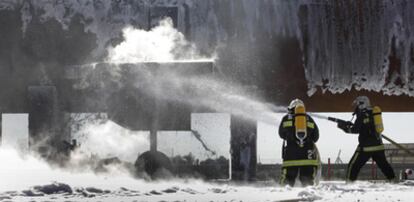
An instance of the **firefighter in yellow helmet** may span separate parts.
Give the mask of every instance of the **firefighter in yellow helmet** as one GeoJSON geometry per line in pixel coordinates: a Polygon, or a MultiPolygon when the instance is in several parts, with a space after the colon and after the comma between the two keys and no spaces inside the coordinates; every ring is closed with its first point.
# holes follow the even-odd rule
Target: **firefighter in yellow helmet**
{"type": "Polygon", "coordinates": [[[318,154],[315,144],[319,137],[318,127],[314,121],[305,111],[305,104],[299,99],[294,99],[288,107],[288,113],[283,118],[279,127],[279,135],[283,140],[282,157],[283,159],[282,172],[280,181],[281,185],[289,184],[290,186],[294,186],[297,175],[303,186],[313,185],[317,171],[317,166],[319,165],[318,154]]]}
{"type": "Polygon", "coordinates": [[[395,179],[395,175],[393,170],[389,163],[387,162],[384,151],[384,147],[381,135],[383,128],[381,116],[381,111],[378,106],[371,107],[369,99],[367,96],[358,96],[353,103],[355,110],[354,115],[356,115],[356,119],[354,123],[350,122],[338,123],[338,127],[347,133],[354,133],[359,134],[358,138],[359,144],[355,152],[348,165],[346,180],[351,182],[356,180],[360,170],[370,158],[377,163],[378,166],[388,179],[391,180],[395,179]]]}

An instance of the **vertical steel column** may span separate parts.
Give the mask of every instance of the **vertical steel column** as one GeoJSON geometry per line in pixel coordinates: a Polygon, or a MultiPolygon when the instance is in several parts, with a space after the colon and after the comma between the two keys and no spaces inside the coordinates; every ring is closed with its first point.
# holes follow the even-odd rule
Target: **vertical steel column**
{"type": "Polygon", "coordinates": [[[329,157],[328,159],[328,165],[327,176],[327,180],[330,180],[331,176],[331,162],[329,157]]]}
{"type": "Polygon", "coordinates": [[[150,129],[150,151],[153,152],[157,151],[157,131],[156,129],[152,129],[151,131],[150,129]]]}
{"type": "Polygon", "coordinates": [[[231,118],[231,165],[232,170],[231,175],[231,179],[236,180],[248,180],[250,181],[255,180],[256,176],[257,158],[257,142],[256,138],[257,130],[257,122],[253,120],[246,120],[232,115],[231,118]]]}
{"type": "Polygon", "coordinates": [[[0,147],[2,144],[2,114],[0,111],[0,147]]]}

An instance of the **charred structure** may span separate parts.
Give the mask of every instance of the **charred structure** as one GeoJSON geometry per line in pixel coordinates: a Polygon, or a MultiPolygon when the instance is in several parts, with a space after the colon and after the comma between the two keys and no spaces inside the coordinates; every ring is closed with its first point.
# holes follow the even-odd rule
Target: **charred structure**
{"type": "MultiPolygon", "coordinates": [[[[224,80],[238,83],[266,102],[286,105],[292,98],[301,97],[307,104],[308,111],[352,111],[348,103],[360,92],[369,95],[385,111],[412,111],[414,107],[413,88],[414,40],[411,33],[414,33],[413,16],[414,2],[402,0],[392,1],[359,1],[355,0],[327,1],[281,1],[277,0],[261,1],[178,0],[141,1],[0,1],[0,113],[29,113],[30,146],[41,147],[47,138],[47,145],[52,145],[61,140],[69,140],[63,125],[65,113],[90,112],[107,112],[110,119],[131,130],[152,130],[152,151],[156,150],[156,130],[189,130],[191,112],[211,112],[211,109],[200,108],[166,100],[156,100],[138,89],[131,80],[143,75],[180,71],[193,75],[211,74],[224,80]],[[149,30],[163,17],[170,17],[175,27],[180,31],[206,55],[216,52],[218,59],[213,63],[162,63],[124,64],[114,67],[107,63],[96,63],[107,57],[106,47],[122,42],[122,29],[127,26],[149,30]],[[110,80],[116,76],[107,69],[119,67],[120,79],[110,80]],[[397,97],[400,103],[393,102],[397,97]]],[[[256,124],[232,117],[232,162],[235,178],[241,178],[240,153],[246,147],[250,148],[249,157],[249,178],[254,178],[256,159],[256,124]]]]}

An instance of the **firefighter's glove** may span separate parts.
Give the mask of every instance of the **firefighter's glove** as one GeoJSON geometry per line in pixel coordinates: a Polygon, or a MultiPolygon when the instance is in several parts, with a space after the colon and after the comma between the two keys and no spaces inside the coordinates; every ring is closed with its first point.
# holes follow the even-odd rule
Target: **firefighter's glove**
{"type": "Polygon", "coordinates": [[[338,123],[337,127],[343,130],[344,132],[349,133],[351,128],[353,124],[354,123],[347,121],[349,122],[338,122],[338,123]]]}

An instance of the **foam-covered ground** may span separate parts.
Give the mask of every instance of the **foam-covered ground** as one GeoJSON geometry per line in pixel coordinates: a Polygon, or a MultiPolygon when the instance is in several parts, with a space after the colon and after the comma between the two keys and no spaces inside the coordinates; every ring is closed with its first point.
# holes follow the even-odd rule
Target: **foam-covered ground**
{"type": "Polygon", "coordinates": [[[28,189],[2,192],[0,196],[0,201],[215,201],[338,201],[413,201],[414,193],[414,181],[409,181],[397,184],[365,182],[358,182],[354,184],[346,184],[343,182],[322,182],[320,185],[312,187],[296,188],[272,186],[268,185],[264,186],[260,186],[256,184],[242,185],[215,184],[192,180],[188,181],[174,181],[153,183],[137,181],[133,184],[129,183],[114,189],[101,189],[108,186],[103,184],[99,187],[87,187],[88,181],[84,181],[85,187],[79,187],[57,182],[46,185],[34,186],[28,189]]]}
{"type": "Polygon", "coordinates": [[[412,202],[414,197],[414,180],[396,184],[385,183],[359,182],[352,184],[335,181],[322,181],[318,186],[299,188],[281,187],[274,182],[260,182],[245,184],[237,184],[225,181],[217,182],[208,182],[192,179],[173,179],[166,181],[146,181],[133,178],[121,167],[112,166],[107,168],[107,173],[95,173],[86,167],[78,166],[82,161],[72,158],[66,169],[55,168],[33,155],[22,155],[13,150],[7,149],[0,149],[0,201],[16,201],[20,202],[49,201],[105,201],[109,202],[118,201],[238,201],[370,201],[401,201],[412,202]]]}

